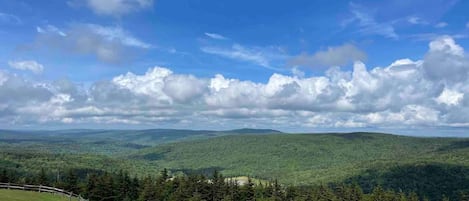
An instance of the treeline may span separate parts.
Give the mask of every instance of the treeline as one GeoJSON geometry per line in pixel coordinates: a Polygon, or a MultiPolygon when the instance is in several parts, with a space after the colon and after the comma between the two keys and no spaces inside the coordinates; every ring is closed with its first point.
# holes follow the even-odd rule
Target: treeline
{"type": "MultiPolygon", "coordinates": [[[[162,171],[160,175],[141,178],[134,177],[123,171],[111,173],[107,172],[88,172],[85,177],[82,171],[70,169],[62,176],[48,172],[43,169],[34,175],[27,175],[3,168],[0,172],[0,182],[19,183],[38,184],[58,187],[81,195],[91,201],[184,201],[259,201],[418,201],[427,200],[427,198],[419,198],[416,193],[405,193],[386,190],[379,186],[375,187],[371,193],[365,194],[358,184],[344,184],[294,187],[280,185],[276,180],[255,184],[250,178],[245,182],[240,182],[224,178],[217,170],[209,177],[202,175],[177,176],[171,177],[166,169],[162,171]]],[[[468,197],[461,197],[460,200],[468,200],[468,197]]],[[[444,196],[443,201],[450,200],[444,196]]]]}

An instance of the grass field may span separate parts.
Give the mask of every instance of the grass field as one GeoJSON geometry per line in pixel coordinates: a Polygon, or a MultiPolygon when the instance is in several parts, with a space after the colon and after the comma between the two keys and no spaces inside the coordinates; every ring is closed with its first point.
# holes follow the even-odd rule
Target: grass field
{"type": "MultiPolygon", "coordinates": [[[[42,193],[26,191],[14,190],[0,189],[0,200],[3,201],[69,201],[71,200],[67,197],[60,196],[47,193],[42,193]]],[[[72,199],[72,201],[76,201],[79,199],[72,199]]]]}

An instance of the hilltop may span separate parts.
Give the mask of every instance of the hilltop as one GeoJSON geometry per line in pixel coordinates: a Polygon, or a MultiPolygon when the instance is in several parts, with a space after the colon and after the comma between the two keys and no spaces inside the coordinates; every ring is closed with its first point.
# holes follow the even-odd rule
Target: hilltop
{"type": "Polygon", "coordinates": [[[346,134],[287,134],[255,135],[242,135],[224,136],[210,139],[166,144],[155,147],[142,149],[137,154],[133,154],[127,159],[145,161],[156,166],[169,168],[176,172],[209,172],[213,169],[217,169],[228,175],[235,176],[248,175],[264,179],[277,178],[282,182],[299,185],[308,184],[317,184],[323,182],[339,181],[360,174],[369,169],[380,169],[384,171],[396,166],[402,165],[432,163],[441,163],[457,165],[469,165],[469,141],[465,139],[447,138],[419,138],[376,133],[348,133],[346,134]]]}

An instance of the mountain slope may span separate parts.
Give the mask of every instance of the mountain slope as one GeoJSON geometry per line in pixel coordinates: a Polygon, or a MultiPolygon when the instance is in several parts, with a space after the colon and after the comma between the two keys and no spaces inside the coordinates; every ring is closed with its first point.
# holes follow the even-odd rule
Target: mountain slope
{"type": "Polygon", "coordinates": [[[130,159],[147,161],[157,167],[165,167],[170,168],[175,172],[206,172],[213,169],[218,169],[230,176],[248,175],[266,179],[277,178],[282,182],[296,184],[308,184],[325,182],[338,181],[357,175],[368,169],[375,168],[386,170],[391,167],[398,165],[428,162],[438,162],[452,164],[469,165],[469,146],[460,146],[466,145],[467,139],[441,138],[420,138],[371,133],[352,133],[348,134],[334,134],[260,135],[226,136],[203,140],[168,144],[141,150],[138,154],[130,155],[130,159]]]}

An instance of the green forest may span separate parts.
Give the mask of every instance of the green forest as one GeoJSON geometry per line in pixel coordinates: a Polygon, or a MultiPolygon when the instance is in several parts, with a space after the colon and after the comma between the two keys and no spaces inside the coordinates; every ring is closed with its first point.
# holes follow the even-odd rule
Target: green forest
{"type": "Polygon", "coordinates": [[[465,138],[435,138],[413,137],[376,133],[287,134],[269,130],[253,130],[218,132],[191,131],[187,133],[182,130],[166,130],[167,134],[162,131],[98,131],[88,130],[81,136],[78,131],[57,131],[50,133],[46,131],[30,133],[25,131],[20,135],[6,131],[0,132],[0,159],[1,181],[23,184],[41,184],[59,187],[78,193],[92,200],[101,200],[110,196],[109,200],[428,200],[432,201],[449,200],[465,200],[469,191],[469,140],[465,138]],[[247,188],[253,188],[253,197],[246,198],[247,188]],[[218,195],[211,195],[213,188],[221,189],[218,195]],[[122,195],[120,188],[130,189],[128,194],[122,195]],[[174,134],[182,137],[164,141],[174,134]],[[121,138],[112,137],[116,132],[122,134],[121,138]],[[214,186],[217,179],[223,181],[214,186]],[[243,177],[250,178],[245,180],[236,180],[243,177]],[[131,142],[125,139],[140,139],[131,142]],[[191,137],[192,133],[198,137],[191,137]]]}

